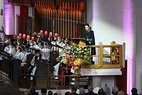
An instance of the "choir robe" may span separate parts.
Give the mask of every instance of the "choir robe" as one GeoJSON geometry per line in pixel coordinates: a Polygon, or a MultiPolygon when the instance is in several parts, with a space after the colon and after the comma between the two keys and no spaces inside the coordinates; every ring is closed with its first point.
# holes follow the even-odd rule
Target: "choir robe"
{"type": "Polygon", "coordinates": [[[24,52],[20,52],[19,49],[14,55],[13,57],[20,60],[23,60],[25,53],[24,52]]]}
{"type": "MultiPolygon", "coordinates": [[[[60,63],[59,63],[55,65],[54,68],[54,72],[52,73],[56,76],[57,74],[58,76],[59,68],[60,63]]],[[[58,79],[58,77],[55,77],[55,79],[58,79]]]]}
{"type": "Polygon", "coordinates": [[[45,47],[39,50],[41,50],[41,55],[42,55],[41,59],[49,61],[50,55],[50,51],[52,51],[48,48],[45,47]]]}
{"type": "Polygon", "coordinates": [[[61,47],[60,49],[59,47],[59,52],[61,52],[65,46],[66,45],[62,42],[58,42],[57,40],[57,45],[61,47]]]}
{"type": "Polygon", "coordinates": [[[21,55],[19,49],[14,55],[13,57],[17,59],[20,59],[21,55]]]}
{"type": "Polygon", "coordinates": [[[22,51],[20,54],[20,60],[24,60],[23,59],[25,55],[24,51],[23,53],[22,51]]]}
{"type": "Polygon", "coordinates": [[[40,45],[34,45],[34,48],[37,49],[42,49],[38,46],[40,45]]]}
{"type": "Polygon", "coordinates": [[[15,49],[10,46],[9,51],[6,53],[10,53],[9,54],[14,56],[16,52],[17,51],[13,50],[15,49]]]}
{"type": "MultiPolygon", "coordinates": [[[[39,56],[35,55],[34,55],[30,63],[32,65],[28,68],[28,72],[29,74],[34,76],[36,72],[37,67],[36,66],[36,62],[35,64],[36,60],[39,60],[41,58],[39,56]],[[32,72],[29,72],[30,71],[32,72]]],[[[30,77],[30,80],[33,80],[33,77],[30,77]]]]}
{"type": "Polygon", "coordinates": [[[35,66],[35,61],[40,59],[40,57],[36,55],[34,55],[30,63],[32,66],[35,66]]]}
{"type": "Polygon", "coordinates": [[[24,52],[24,55],[22,59],[21,68],[21,72],[23,75],[24,71],[24,65],[27,64],[27,56],[31,53],[29,52],[24,52]]]}
{"type": "Polygon", "coordinates": [[[9,45],[5,47],[4,50],[5,52],[10,53],[8,52],[10,49],[9,45]]]}
{"type": "Polygon", "coordinates": [[[23,61],[26,62],[27,60],[27,56],[32,53],[28,52],[25,52],[25,54],[22,60],[23,63],[23,61]]]}
{"type": "Polygon", "coordinates": [[[60,49],[55,45],[57,45],[57,41],[52,41],[51,44],[53,45],[52,48],[53,51],[58,51],[60,49]]]}

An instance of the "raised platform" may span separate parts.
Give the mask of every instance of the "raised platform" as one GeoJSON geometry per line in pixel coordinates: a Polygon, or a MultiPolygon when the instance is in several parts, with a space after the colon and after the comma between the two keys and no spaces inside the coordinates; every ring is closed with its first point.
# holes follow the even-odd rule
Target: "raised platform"
{"type": "Polygon", "coordinates": [[[83,68],[82,70],[81,68],[80,74],[83,76],[88,76],[86,75],[91,76],[105,76],[118,75],[122,75],[122,72],[120,68],[114,69],[108,68],[110,69],[95,69],[87,68],[83,68]]]}

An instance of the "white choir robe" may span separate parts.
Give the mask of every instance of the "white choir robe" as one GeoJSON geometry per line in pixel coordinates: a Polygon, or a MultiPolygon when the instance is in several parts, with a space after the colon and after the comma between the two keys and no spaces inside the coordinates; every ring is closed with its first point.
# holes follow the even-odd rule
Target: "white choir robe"
{"type": "Polygon", "coordinates": [[[42,48],[38,45],[34,45],[34,48],[36,49],[40,49],[42,48]]]}
{"type": "Polygon", "coordinates": [[[20,51],[18,50],[14,55],[13,57],[17,59],[20,59],[21,55],[20,56],[20,51]]]}
{"type": "Polygon", "coordinates": [[[58,51],[59,49],[60,48],[56,47],[57,42],[56,41],[52,41],[51,44],[53,45],[52,48],[53,51],[58,51]]]}
{"type": "Polygon", "coordinates": [[[27,59],[27,55],[31,53],[29,52],[24,53],[24,57],[23,55],[21,66],[25,66],[23,65],[28,64],[26,63],[27,59]]]}
{"type": "Polygon", "coordinates": [[[35,63],[35,57],[34,55],[30,63],[33,67],[35,63]]]}
{"type": "MultiPolygon", "coordinates": [[[[59,67],[60,63],[59,63],[55,65],[54,68],[54,72],[53,73],[55,76],[58,75],[59,67]]],[[[58,77],[55,77],[55,79],[58,79],[58,77]]]]}
{"type": "MultiPolygon", "coordinates": [[[[26,54],[23,52],[21,52],[18,50],[13,57],[20,60],[23,60],[26,54]]],[[[21,66],[25,66],[23,65],[27,63],[23,62],[22,61],[21,66]]]]}
{"type": "Polygon", "coordinates": [[[24,53],[24,52],[17,51],[14,55],[13,57],[17,59],[22,60],[25,54],[24,53]]]}
{"type": "Polygon", "coordinates": [[[25,61],[27,61],[27,56],[32,53],[28,52],[26,52],[22,60],[25,61]]]}
{"type": "Polygon", "coordinates": [[[10,50],[9,46],[6,46],[4,49],[5,52],[10,53],[8,51],[10,50]]]}
{"type": "MultiPolygon", "coordinates": [[[[32,71],[30,75],[34,76],[36,71],[37,67],[35,66],[32,71]]],[[[33,80],[33,77],[30,77],[30,80],[33,80]]]]}
{"type": "Polygon", "coordinates": [[[57,42],[57,45],[61,46],[59,47],[64,47],[66,45],[62,42],[57,42]]]}
{"type": "Polygon", "coordinates": [[[58,51],[60,49],[58,47],[54,46],[52,48],[53,51],[58,51]]]}
{"type": "MultiPolygon", "coordinates": [[[[36,55],[34,55],[30,63],[33,67],[35,64],[35,59],[36,55]]],[[[36,59],[39,60],[39,57],[36,59]]]]}
{"type": "Polygon", "coordinates": [[[39,50],[41,50],[41,55],[42,55],[41,59],[43,59],[49,61],[50,55],[50,51],[52,51],[48,48],[45,48],[45,47],[39,50]]]}
{"type": "Polygon", "coordinates": [[[34,48],[34,45],[30,45],[30,48],[34,48]]]}
{"type": "Polygon", "coordinates": [[[21,60],[23,60],[25,53],[23,52],[19,53],[21,54],[20,59],[21,60]]]}
{"type": "Polygon", "coordinates": [[[15,51],[12,47],[10,47],[8,52],[9,54],[14,56],[16,52],[15,51]]]}
{"type": "Polygon", "coordinates": [[[56,42],[54,41],[51,42],[52,45],[56,45],[56,42]]]}
{"type": "Polygon", "coordinates": [[[38,49],[39,49],[38,45],[34,45],[33,48],[38,49]]]}
{"type": "Polygon", "coordinates": [[[62,47],[62,48],[59,48],[59,52],[60,52],[64,49],[61,49],[64,48],[65,46],[66,45],[62,42],[57,42],[57,45],[61,47],[62,47]]]}

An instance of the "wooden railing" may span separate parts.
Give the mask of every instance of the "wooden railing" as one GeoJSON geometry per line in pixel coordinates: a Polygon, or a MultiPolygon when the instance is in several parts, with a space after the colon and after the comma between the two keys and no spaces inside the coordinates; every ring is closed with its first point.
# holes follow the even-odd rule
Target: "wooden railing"
{"type": "Polygon", "coordinates": [[[21,75],[20,80],[20,87],[23,88],[30,88],[34,86],[35,87],[38,89],[40,89],[44,87],[44,88],[51,89],[68,89],[74,86],[78,87],[77,88],[81,87],[86,86],[87,89],[87,85],[91,83],[92,81],[92,76],[88,76],[74,75],[56,75],[58,76],[52,75],[40,75],[36,76],[38,75],[34,76],[26,75],[21,75]],[[54,78],[57,77],[59,78],[60,76],[60,81],[57,79],[54,78]],[[31,76],[33,79],[34,80],[30,80],[31,76]]]}
{"type": "Polygon", "coordinates": [[[122,68],[124,60],[123,62],[124,59],[125,61],[124,56],[124,45],[118,44],[114,44],[116,45],[92,45],[89,47],[94,48],[95,46],[96,51],[96,55],[92,55],[91,60],[94,61],[93,64],[89,65],[83,65],[82,68],[95,68],[93,69],[98,68],[122,68]]]}
{"type": "Polygon", "coordinates": [[[0,64],[1,78],[4,79],[9,79],[13,81],[19,81],[20,73],[21,73],[20,71],[21,67],[20,69],[21,65],[20,63],[22,62],[20,60],[10,59],[9,60],[7,59],[5,60],[0,60],[0,64]]]}

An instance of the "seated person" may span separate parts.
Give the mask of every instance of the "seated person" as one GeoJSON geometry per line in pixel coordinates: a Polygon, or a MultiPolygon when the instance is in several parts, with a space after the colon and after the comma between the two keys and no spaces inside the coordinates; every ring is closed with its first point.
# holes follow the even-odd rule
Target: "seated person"
{"type": "Polygon", "coordinates": [[[77,88],[76,87],[72,87],[71,91],[71,95],[73,94],[74,95],[80,95],[75,92],[77,92],[77,88]]]}

